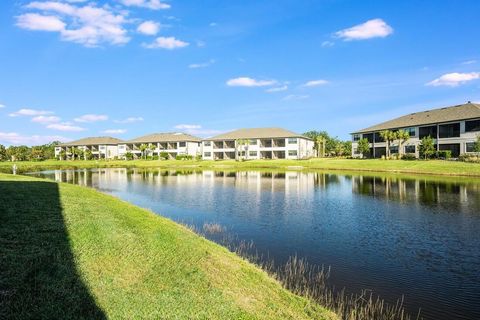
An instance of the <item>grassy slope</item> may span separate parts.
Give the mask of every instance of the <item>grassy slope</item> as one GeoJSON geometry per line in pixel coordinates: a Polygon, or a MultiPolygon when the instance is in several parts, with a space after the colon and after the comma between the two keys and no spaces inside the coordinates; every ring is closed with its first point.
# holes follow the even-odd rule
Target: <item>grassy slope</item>
{"type": "Polygon", "coordinates": [[[278,319],[335,318],[332,314],[312,303],[285,290],[264,272],[222,247],[200,237],[189,230],[169,220],[92,189],[27,177],[0,174],[0,297],[0,318],[134,318],[216,319],[248,319],[253,318],[278,319]]]}
{"type": "MultiPolygon", "coordinates": [[[[179,168],[183,167],[214,168],[265,169],[269,168],[276,169],[287,169],[298,166],[309,169],[330,170],[341,170],[383,172],[408,173],[417,174],[471,176],[480,177],[480,164],[451,161],[432,160],[428,161],[381,160],[377,159],[364,160],[356,159],[328,159],[296,160],[255,160],[243,162],[238,162],[229,160],[221,161],[178,161],[174,160],[164,161],[147,161],[143,160],[127,161],[61,161],[51,160],[43,162],[18,162],[17,165],[21,171],[26,171],[44,169],[92,168],[103,167],[150,167],[179,168]]],[[[0,162],[0,171],[10,171],[13,163],[7,162],[0,162]]]]}

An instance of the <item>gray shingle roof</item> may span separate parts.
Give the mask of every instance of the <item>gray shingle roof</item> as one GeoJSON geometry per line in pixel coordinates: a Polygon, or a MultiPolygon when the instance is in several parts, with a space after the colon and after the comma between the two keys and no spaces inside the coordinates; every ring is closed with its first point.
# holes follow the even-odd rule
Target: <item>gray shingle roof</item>
{"type": "Polygon", "coordinates": [[[244,128],[218,135],[204,140],[225,140],[248,139],[276,138],[291,138],[298,137],[307,139],[311,140],[306,137],[288,130],[280,128],[244,128]]]}
{"type": "Polygon", "coordinates": [[[89,137],[77,140],[70,142],[60,144],[60,146],[74,146],[95,145],[116,145],[123,142],[122,140],[116,138],[103,136],[105,137],[89,137]]]}
{"type": "Polygon", "coordinates": [[[354,132],[352,133],[363,133],[391,129],[404,128],[414,126],[426,125],[440,123],[470,119],[480,118],[480,104],[468,102],[468,103],[453,106],[413,113],[406,115],[354,132]]]}
{"type": "Polygon", "coordinates": [[[146,143],[167,142],[178,142],[183,141],[196,142],[200,142],[201,140],[200,138],[184,133],[171,132],[169,133],[156,133],[143,136],[130,140],[126,141],[126,143],[146,143]]]}

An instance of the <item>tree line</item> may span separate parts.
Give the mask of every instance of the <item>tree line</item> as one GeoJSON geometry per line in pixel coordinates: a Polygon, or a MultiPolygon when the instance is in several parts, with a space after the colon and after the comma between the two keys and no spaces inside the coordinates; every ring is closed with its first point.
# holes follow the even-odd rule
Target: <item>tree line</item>
{"type": "Polygon", "coordinates": [[[318,131],[312,130],[304,133],[303,135],[313,140],[314,142],[314,147],[317,157],[334,157],[351,156],[352,152],[352,141],[342,141],[337,137],[333,137],[329,135],[327,131],[318,131]]]}
{"type": "Polygon", "coordinates": [[[4,147],[6,146],[0,144],[0,161],[41,161],[55,158],[55,147],[61,142],[55,141],[50,143],[42,145],[34,146],[29,147],[25,145],[4,147]]]}

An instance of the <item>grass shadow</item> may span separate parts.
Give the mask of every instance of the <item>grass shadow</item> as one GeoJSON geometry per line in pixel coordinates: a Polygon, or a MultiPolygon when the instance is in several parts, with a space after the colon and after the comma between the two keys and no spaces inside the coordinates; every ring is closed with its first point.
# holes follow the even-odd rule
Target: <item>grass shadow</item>
{"type": "Polygon", "coordinates": [[[107,319],[103,312],[96,304],[94,298],[90,293],[77,271],[66,228],[57,183],[48,182],[15,181],[0,181],[0,319],[107,319]]]}

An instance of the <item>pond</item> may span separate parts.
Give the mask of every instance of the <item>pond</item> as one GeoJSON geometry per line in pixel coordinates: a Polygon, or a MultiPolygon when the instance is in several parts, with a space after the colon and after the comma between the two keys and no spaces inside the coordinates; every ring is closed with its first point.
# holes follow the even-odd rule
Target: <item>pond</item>
{"type": "Polygon", "coordinates": [[[423,319],[480,319],[480,180],[421,177],[381,176],[297,171],[287,172],[241,171],[168,171],[149,169],[111,169],[44,171],[33,175],[60,181],[93,187],[177,221],[201,228],[206,223],[219,224],[223,230],[239,239],[253,242],[260,253],[267,254],[280,264],[293,255],[305,258],[312,264],[331,266],[330,282],[338,288],[345,287],[348,292],[357,292],[363,289],[371,290],[391,303],[404,296],[406,310],[416,315],[420,307],[423,319]]]}

